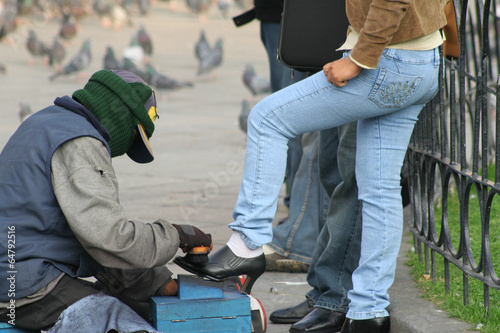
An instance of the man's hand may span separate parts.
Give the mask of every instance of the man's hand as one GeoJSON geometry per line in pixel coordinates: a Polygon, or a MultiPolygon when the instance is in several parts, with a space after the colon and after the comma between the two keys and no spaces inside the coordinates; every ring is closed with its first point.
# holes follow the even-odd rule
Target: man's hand
{"type": "Polygon", "coordinates": [[[167,296],[174,296],[178,294],[178,287],[177,280],[175,279],[170,279],[165,285],[163,289],[161,290],[160,295],[167,296]]]}
{"type": "Polygon", "coordinates": [[[333,84],[337,87],[342,87],[346,85],[347,81],[357,76],[363,68],[354,63],[349,57],[337,60],[324,65],[323,70],[329,82],[333,84]]]}
{"type": "Polygon", "coordinates": [[[207,234],[203,232],[199,229],[191,225],[185,225],[171,224],[178,230],[180,242],[179,247],[182,249],[184,253],[188,252],[192,252],[195,254],[208,253],[212,248],[212,239],[211,234],[207,234]]]}

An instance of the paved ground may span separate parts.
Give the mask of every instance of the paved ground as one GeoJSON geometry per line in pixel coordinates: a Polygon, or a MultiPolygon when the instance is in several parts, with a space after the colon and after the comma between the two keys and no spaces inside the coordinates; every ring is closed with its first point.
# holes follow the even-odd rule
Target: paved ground
{"type": "MultiPolygon", "coordinates": [[[[81,22],[81,29],[76,37],[68,46],[68,59],[77,52],[84,38],[91,38],[92,63],[84,73],[88,76],[101,68],[105,47],[110,44],[119,56],[128,44],[139,23],[143,23],[153,40],[154,52],[150,60],[160,71],[176,79],[194,81],[194,87],[175,91],[157,93],[159,119],[151,142],[155,155],[155,162],[145,165],[136,164],[126,157],[116,158],[114,163],[120,183],[121,200],[131,219],[149,222],[161,217],[176,223],[192,223],[213,234],[215,249],[225,244],[230,234],[227,224],[231,221],[231,214],[239,186],[244,158],[245,135],[238,127],[238,116],[243,98],[251,98],[249,91],[242,85],[241,76],[245,63],[252,63],[259,74],[268,75],[266,55],[259,38],[259,24],[255,22],[237,29],[229,18],[224,18],[214,7],[209,13],[208,21],[204,22],[187,11],[183,2],[177,1],[178,11],[172,11],[167,2],[155,2],[149,16],[132,16],[134,26],[125,26],[118,30],[103,28],[95,16],[84,18],[81,22]],[[201,29],[205,30],[208,40],[212,43],[221,36],[224,41],[224,62],[211,78],[197,78],[194,46],[201,29]]],[[[28,102],[34,111],[51,104],[55,97],[70,94],[87,82],[74,76],[60,78],[50,83],[47,79],[53,71],[39,60],[29,67],[30,58],[24,46],[28,29],[34,29],[42,40],[50,43],[58,31],[59,22],[26,16],[22,25],[11,38],[11,43],[0,43],[0,63],[7,67],[7,73],[0,76],[0,148],[4,145],[19,123],[18,110],[20,101],[28,102]]],[[[403,258],[409,246],[406,238],[402,251],[396,283],[391,290],[393,333],[422,332],[462,332],[470,326],[449,319],[431,304],[423,300],[409,277],[403,258]]],[[[264,305],[268,315],[275,309],[298,304],[309,289],[304,274],[266,273],[255,283],[253,293],[264,305]]],[[[269,324],[267,332],[288,332],[289,325],[269,324]]],[[[286,210],[281,204],[276,215],[276,221],[287,214],[286,210]]],[[[168,265],[177,274],[185,272],[174,264],[168,265]]],[[[241,9],[233,8],[230,15],[239,13],[241,9]]]]}

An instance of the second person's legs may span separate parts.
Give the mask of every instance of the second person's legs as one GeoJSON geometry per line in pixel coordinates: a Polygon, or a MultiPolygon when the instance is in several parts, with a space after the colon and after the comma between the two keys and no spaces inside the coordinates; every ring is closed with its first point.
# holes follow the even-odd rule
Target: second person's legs
{"type": "MultiPolygon", "coordinates": [[[[296,262],[290,268],[300,266],[297,262],[310,264],[316,240],[325,222],[327,214],[330,199],[319,181],[319,167],[318,163],[319,145],[319,139],[320,133],[317,131],[303,134],[303,155],[296,176],[294,184],[291,190],[290,200],[289,217],[285,222],[273,228],[273,241],[267,245],[282,257],[293,259],[291,262],[296,262]]],[[[280,270],[280,267],[275,267],[274,270],[280,270]]],[[[278,261],[275,265],[282,263],[278,261]]],[[[286,264],[282,266],[286,269],[286,264]]],[[[268,272],[271,267],[267,267],[268,272]]]]}
{"type": "MultiPolygon", "coordinates": [[[[305,296],[314,300],[316,306],[327,308],[336,311],[347,312],[348,306],[347,292],[352,288],[351,274],[356,269],[359,259],[361,235],[361,213],[355,176],[356,154],[356,121],[338,128],[340,139],[337,156],[338,168],[343,181],[332,192],[330,207],[326,223],[322,230],[314,252],[312,265],[308,273],[308,284],[314,288],[305,296]]],[[[325,147],[322,153],[328,152],[327,139],[332,136],[330,132],[338,129],[321,131],[322,141],[325,147]]],[[[333,167],[322,164],[322,182],[328,184],[332,182],[327,171],[333,167]]],[[[322,155],[321,159],[325,164],[328,158],[322,155]]]]}

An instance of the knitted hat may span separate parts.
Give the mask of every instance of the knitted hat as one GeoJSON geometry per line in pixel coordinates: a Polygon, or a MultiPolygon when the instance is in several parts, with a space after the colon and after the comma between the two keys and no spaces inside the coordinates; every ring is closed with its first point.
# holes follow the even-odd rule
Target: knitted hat
{"type": "Polygon", "coordinates": [[[139,163],[148,163],[154,159],[151,147],[148,140],[154,132],[154,121],[157,117],[155,96],[151,88],[141,78],[130,72],[122,70],[111,71],[101,70],[92,75],[85,87],[73,93],[73,98],[82,104],[93,113],[109,133],[111,138],[109,142],[112,157],[120,156],[126,153],[133,160],[139,163]]]}

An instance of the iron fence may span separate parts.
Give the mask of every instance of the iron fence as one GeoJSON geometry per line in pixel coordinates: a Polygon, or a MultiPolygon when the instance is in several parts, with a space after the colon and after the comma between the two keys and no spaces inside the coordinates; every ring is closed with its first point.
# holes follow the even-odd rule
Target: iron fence
{"type": "Polygon", "coordinates": [[[481,280],[484,286],[484,304],[487,310],[490,305],[490,288],[500,289],[500,259],[491,256],[490,239],[500,237],[500,225],[492,222],[492,207],[500,206],[500,135],[500,107],[499,98],[500,48],[499,44],[500,20],[500,0],[453,0],[456,12],[460,53],[458,59],[442,57],[439,94],[423,109],[414,131],[407,155],[408,181],[410,185],[411,215],[409,226],[415,241],[415,248],[421,259],[425,260],[427,272],[436,280],[436,253],[444,258],[445,291],[450,291],[450,263],[463,271],[463,299],[466,306],[469,302],[469,278],[481,280]],[[460,218],[450,218],[451,198],[458,198],[460,218]],[[481,240],[471,240],[470,231],[473,226],[481,229],[481,240]],[[480,217],[471,217],[473,210],[479,212],[480,217]],[[459,230],[458,234],[452,233],[453,228],[459,230]]]}

